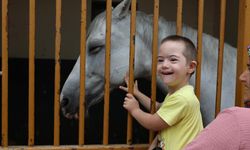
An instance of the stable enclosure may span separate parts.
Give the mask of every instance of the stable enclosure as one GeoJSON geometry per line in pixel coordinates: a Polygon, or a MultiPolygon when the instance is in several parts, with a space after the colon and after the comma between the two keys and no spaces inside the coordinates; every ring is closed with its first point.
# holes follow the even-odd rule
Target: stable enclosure
{"type": "MultiPolygon", "coordinates": [[[[122,107],[123,92],[117,90],[110,92],[110,63],[112,8],[121,2],[120,0],[78,0],[74,1],[60,0],[28,0],[24,1],[16,0],[1,0],[1,15],[2,13],[1,28],[2,37],[1,48],[2,71],[1,102],[1,148],[16,149],[139,149],[147,149],[148,144],[152,141],[155,132],[144,130],[122,107]],[[79,120],[67,120],[60,111],[60,91],[79,54],[81,58],[81,68],[80,89],[85,89],[85,63],[87,28],[94,16],[106,9],[106,34],[105,71],[105,94],[102,102],[90,109],[90,116],[85,119],[85,90],[80,90],[79,120]]],[[[218,38],[219,43],[217,51],[219,55],[217,68],[216,103],[214,110],[215,115],[222,109],[221,102],[223,57],[224,41],[237,48],[237,78],[244,69],[247,59],[246,47],[250,42],[250,0],[229,1],[223,0],[217,1],[193,0],[187,1],[179,0],[173,1],[169,0],[131,0],[130,48],[129,71],[130,79],[134,78],[133,71],[135,44],[134,40],[136,29],[135,22],[137,10],[153,14],[154,21],[153,26],[152,55],[152,82],[142,81],[142,88],[152,95],[152,112],[154,112],[154,103],[157,98],[156,88],[156,59],[157,53],[153,50],[158,49],[158,20],[160,15],[169,20],[176,21],[176,33],[182,35],[182,24],[187,24],[197,29],[198,62],[202,61],[203,40],[202,34],[206,32],[218,38]]],[[[244,87],[236,80],[235,106],[243,106],[244,87]]],[[[200,86],[201,82],[201,64],[196,71],[196,84],[195,88],[198,98],[202,93],[200,86]]],[[[128,91],[133,89],[132,80],[128,91]]]]}

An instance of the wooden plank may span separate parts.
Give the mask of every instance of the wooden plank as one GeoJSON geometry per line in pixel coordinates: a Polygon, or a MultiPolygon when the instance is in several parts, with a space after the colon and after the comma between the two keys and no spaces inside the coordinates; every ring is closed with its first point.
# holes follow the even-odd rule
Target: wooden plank
{"type": "Polygon", "coordinates": [[[221,107],[221,101],[222,83],[223,61],[224,49],[224,45],[225,27],[226,9],[226,0],[221,0],[220,13],[220,32],[218,53],[218,57],[217,74],[216,97],[215,115],[215,118],[220,111],[221,107]]]}
{"type": "MultiPolygon", "coordinates": [[[[129,93],[133,93],[134,81],[134,62],[135,46],[135,42],[136,24],[136,0],[132,0],[131,8],[130,25],[130,49],[129,66],[129,80],[128,91],[129,93]]],[[[132,144],[132,117],[128,112],[127,123],[127,144],[132,144]]]]}
{"type": "Polygon", "coordinates": [[[35,0],[30,0],[29,3],[29,43],[29,99],[28,106],[29,104],[28,110],[29,108],[28,115],[28,127],[29,125],[28,132],[28,145],[34,145],[34,138],[35,122],[35,118],[34,114],[35,110],[35,95],[34,97],[35,91],[35,0]]]}
{"type": "Polygon", "coordinates": [[[105,85],[104,102],[104,111],[103,128],[103,144],[107,145],[108,144],[109,130],[109,113],[110,95],[110,67],[111,43],[111,25],[112,19],[112,0],[107,0],[106,3],[106,43],[105,60],[105,85]]]}
{"type": "Polygon", "coordinates": [[[85,136],[84,137],[85,130],[84,132],[85,126],[85,87],[85,78],[86,70],[85,72],[86,58],[86,29],[87,19],[86,21],[87,15],[87,2],[86,0],[82,0],[81,3],[81,26],[80,45],[80,90],[79,109],[79,137],[78,139],[79,145],[83,145],[84,144],[85,136]]]}
{"type": "Polygon", "coordinates": [[[61,0],[56,0],[56,21],[55,25],[56,29],[55,40],[55,78],[54,97],[54,145],[59,145],[60,143],[60,58],[61,40],[61,4],[61,0]]]}
{"type": "Polygon", "coordinates": [[[85,145],[81,146],[71,145],[64,146],[66,145],[56,146],[31,146],[33,147],[25,146],[9,146],[8,148],[12,150],[132,150],[130,149],[137,150],[147,150],[148,148],[148,144],[141,144],[129,145],[123,144],[120,144],[116,145],[85,145]]]}
{"type": "Polygon", "coordinates": [[[8,146],[8,0],[2,0],[2,128],[1,143],[4,147],[8,146]]]}
{"type": "Polygon", "coordinates": [[[198,32],[197,39],[198,37],[197,42],[197,63],[198,61],[197,65],[196,74],[195,78],[196,76],[195,85],[195,92],[198,99],[200,99],[200,87],[201,83],[200,85],[201,79],[201,70],[202,54],[202,42],[203,26],[204,10],[204,0],[199,0],[198,3],[198,32]]]}
{"type": "MultiPolygon", "coordinates": [[[[155,113],[156,109],[156,88],[157,70],[157,65],[158,47],[158,29],[159,11],[159,0],[154,0],[154,14],[153,31],[153,38],[152,55],[152,70],[151,87],[151,109],[150,111],[152,114],[155,113]]],[[[155,134],[155,132],[151,130],[149,136],[149,142],[151,143],[153,141],[155,134]]]]}
{"type": "Polygon", "coordinates": [[[182,35],[182,18],[183,14],[182,16],[183,4],[183,0],[177,0],[177,22],[176,20],[177,24],[176,29],[176,34],[178,35],[182,35]]]}

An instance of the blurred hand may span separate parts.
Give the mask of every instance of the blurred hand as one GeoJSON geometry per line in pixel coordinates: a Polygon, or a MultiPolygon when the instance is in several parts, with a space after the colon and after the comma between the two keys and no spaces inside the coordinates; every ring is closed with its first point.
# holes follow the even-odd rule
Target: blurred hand
{"type": "Polygon", "coordinates": [[[128,93],[127,93],[125,98],[124,99],[123,107],[129,111],[131,114],[134,110],[139,109],[139,103],[138,102],[132,94],[128,93]]]}

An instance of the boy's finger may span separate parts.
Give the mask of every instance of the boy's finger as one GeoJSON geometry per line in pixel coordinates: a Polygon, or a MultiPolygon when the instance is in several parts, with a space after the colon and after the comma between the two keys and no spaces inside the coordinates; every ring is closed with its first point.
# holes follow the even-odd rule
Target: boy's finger
{"type": "Polygon", "coordinates": [[[128,96],[132,96],[132,94],[130,93],[125,94],[128,96]]]}
{"type": "Polygon", "coordinates": [[[128,91],[127,87],[121,86],[119,86],[120,89],[126,92],[128,91]]]}
{"type": "Polygon", "coordinates": [[[126,72],[124,79],[127,85],[128,85],[129,77],[129,72],[126,72]]]}
{"type": "Polygon", "coordinates": [[[138,83],[136,79],[135,82],[136,87],[138,83]]]}
{"type": "Polygon", "coordinates": [[[128,85],[128,81],[129,83],[128,79],[129,81],[128,77],[125,77],[125,81],[126,85],[128,85]]]}
{"type": "Polygon", "coordinates": [[[126,96],[129,98],[133,98],[133,95],[131,93],[127,93],[126,96]]]}
{"type": "Polygon", "coordinates": [[[120,89],[124,89],[124,87],[123,86],[119,86],[120,89]]]}

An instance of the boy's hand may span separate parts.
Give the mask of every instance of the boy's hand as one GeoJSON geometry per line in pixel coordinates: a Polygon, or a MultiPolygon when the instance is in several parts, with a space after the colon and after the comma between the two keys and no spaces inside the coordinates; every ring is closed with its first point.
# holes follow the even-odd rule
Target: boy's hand
{"type": "MultiPolygon", "coordinates": [[[[126,92],[128,92],[128,85],[126,81],[126,83],[127,87],[123,86],[119,86],[120,89],[126,92]]],[[[134,84],[134,92],[133,90],[134,94],[137,90],[138,92],[138,86],[137,79],[134,84]]]]}
{"type": "MultiPolygon", "coordinates": [[[[129,75],[127,72],[124,79],[127,87],[123,86],[119,86],[120,89],[126,92],[128,92],[129,76],[129,75]]],[[[137,79],[134,84],[134,90],[133,91],[134,93],[138,91],[138,86],[137,79]]]]}
{"type": "Polygon", "coordinates": [[[132,114],[133,111],[137,109],[139,109],[139,103],[138,102],[132,94],[128,93],[127,93],[125,98],[124,99],[123,107],[126,109],[132,114]]]}

